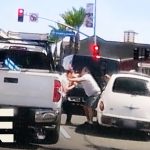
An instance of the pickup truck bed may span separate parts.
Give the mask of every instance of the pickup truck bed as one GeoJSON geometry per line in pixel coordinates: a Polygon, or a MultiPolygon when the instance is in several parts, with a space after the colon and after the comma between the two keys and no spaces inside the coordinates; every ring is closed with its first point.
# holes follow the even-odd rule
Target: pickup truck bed
{"type": "Polygon", "coordinates": [[[59,80],[59,75],[55,73],[32,72],[28,71],[21,72],[21,71],[4,70],[0,70],[0,75],[1,73],[0,80],[0,95],[1,101],[0,99],[0,104],[4,105],[23,106],[37,107],[54,108],[60,107],[61,104],[57,105],[53,102],[54,82],[55,80],[59,80]]]}

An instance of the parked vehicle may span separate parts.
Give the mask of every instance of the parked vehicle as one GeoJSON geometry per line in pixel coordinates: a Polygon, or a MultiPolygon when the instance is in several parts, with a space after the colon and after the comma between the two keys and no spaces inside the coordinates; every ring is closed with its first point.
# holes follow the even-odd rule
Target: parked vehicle
{"type": "Polygon", "coordinates": [[[99,124],[102,125],[112,127],[112,126],[120,128],[132,128],[143,131],[148,132],[150,131],[150,81],[150,77],[146,75],[140,73],[134,72],[120,72],[112,75],[105,89],[102,94],[97,107],[97,119],[99,124]]]}
{"type": "MultiPolygon", "coordinates": [[[[44,46],[48,42],[43,40],[11,39],[4,39],[1,41],[0,56],[0,110],[8,111],[6,110],[13,110],[9,117],[4,115],[0,117],[0,124],[4,121],[12,121],[12,129],[3,129],[2,133],[10,133],[15,136],[13,136],[13,142],[33,142],[55,144],[59,140],[59,136],[61,117],[61,107],[62,103],[61,88],[61,78],[59,73],[55,71],[53,59],[51,52],[46,50],[44,46]]],[[[0,136],[0,140],[3,142],[1,138],[0,136]]]]}
{"type": "Polygon", "coordinates": [[[140,62],[142,63],[138,63],[138,72],[141,72],[150,76],[150,63],[146,63],[140,62]]]}

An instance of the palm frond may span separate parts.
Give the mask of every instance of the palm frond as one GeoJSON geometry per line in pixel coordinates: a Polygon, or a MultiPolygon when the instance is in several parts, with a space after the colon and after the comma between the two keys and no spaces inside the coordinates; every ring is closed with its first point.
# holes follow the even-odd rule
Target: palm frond
{"type": "Polygon", "coordinates": [[[68,11],[63,14],[60,15],[64,20],[66,24],[70,25],[71,26],[76,28],[80,28],[82,25],[83,24],[86,13],[84,8],[80,7],[78,11],[77,9],[73,7],[72,10],[68,11]]]}

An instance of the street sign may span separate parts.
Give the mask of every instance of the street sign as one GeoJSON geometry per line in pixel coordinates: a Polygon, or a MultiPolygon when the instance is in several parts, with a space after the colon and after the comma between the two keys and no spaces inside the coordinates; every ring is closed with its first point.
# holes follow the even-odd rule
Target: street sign
{"type": "Polygon", "coordinates": [[[38,13],[30,13],[29,18],[30,21],[33,22],[37,22],[38,20],[38,13]]]}
{"type": "Polygon", "coordinates": [[[51,35],[56,36],[62,37],[67,36],[75,36],[75,32],[71,31],[67,31],[59,30],[52,30],[51,33],[51,35]]]}

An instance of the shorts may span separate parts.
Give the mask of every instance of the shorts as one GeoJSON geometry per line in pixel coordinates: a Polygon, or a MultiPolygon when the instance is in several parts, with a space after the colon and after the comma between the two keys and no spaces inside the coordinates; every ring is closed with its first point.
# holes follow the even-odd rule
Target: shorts
{"type": "Polygon", "coordinates": [[[101,95],[101,93],[100,93],[87,97],[87,99],[85,101],[85,106],[92,107],[94,109],[96,109],[97,105],[101,95]]]}

